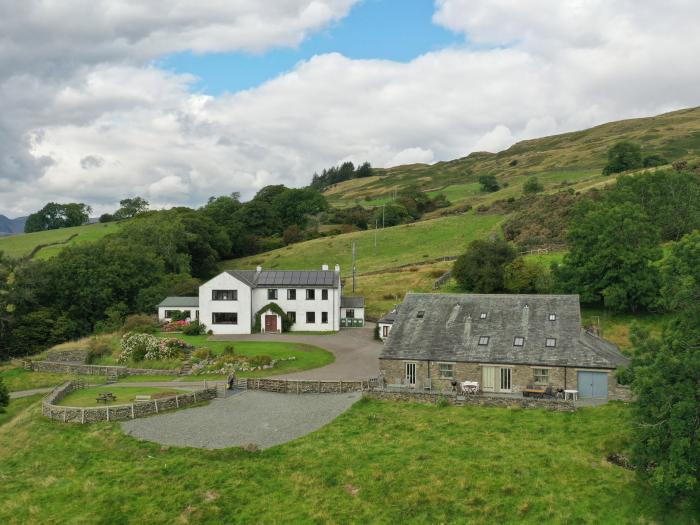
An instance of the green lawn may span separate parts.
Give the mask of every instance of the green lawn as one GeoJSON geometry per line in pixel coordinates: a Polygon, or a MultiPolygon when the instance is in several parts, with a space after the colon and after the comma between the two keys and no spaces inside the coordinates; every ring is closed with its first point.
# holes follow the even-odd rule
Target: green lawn
{"type": "MultiPolygon", "coordinates": [[[[333,354],[321,348],[307,344],[282,342],[226,341],[211,341],[207,335],[197,336],[178,335],[177,337],[198,348],[205,347],[210,348],[214,354],[222,354],[226,346],[234,346],[236,354],[246,356],[267,355],[274,359],[284,358],[294,356],[295,360],[280,362],[272,369],[236,373],[240,377],[260,377],[290,373],[316,368],[332,363],[335,359],[333,354]]],[[[194,376],[198,381],[204,378],[211,379],[209,375],[194,376]]]]}
{"type": "Polygon", "coordinates": [[[3,497],[0,501],[0,522],[10,524],[55,523],[168,523],[212,524],[217,523],[493,523],[556,524],[697,523],[692,514],[665,509],[632,472],[605,461],[609,452],[625,452],[632,431],[628,407],[615,403],[572,413],[476,407],[450,408],[370,401],[359,403],[326,427],[298,440],[260,452],[247,452],[239,448],[212,451],[172,447],[139,441],[124,434],[117,423],[71,425],[45,420],[37,403],[0,429],[0,477],[3,481],[3,497]]]}
{"type": "Polygon", "coordinates": [[[41,249],[35,257],[42,259],[52,257],[66,246],[84,242],[94,241],[116,231],[120,227],[120,223],[115,223],[96,224],[38,232],[27,234],[21,234],[4,237],[0,237],[0,250],[13,257],[21,257],[29,254],[36,246],[67,241],[72,235],[77,234],[68,244],[59,244],[41,249]]]}
{"type": "MultiPolygon", "coordinates": [[[[75,379],[77,377],[73,374],[57,374],[41,372],[34,372],[26,370],[19,365],[9,365],[4,367],[0,366],[0,376],[10,391],[18,391],[56,386],[66,381],[75,379]]],[[[88,378],[91,383],[102,383],[106,381],[106,377],[98,376],[79,376],[82,378],[88,378]]]]}
{"type": "Polygon", "coordinates": [[[253,268],[260,263],[264,268],[297,269],[320,268],[322,264],[340,264],[343,275],[351,274],[351,243],[356,242],[357,260],[357,271],[361,273],[379,270],[450,255],[458,255],[464,251],[468,243],[477,238],[487,237],[490,233],[499,232],[503,217],[498,215],[478,215],[470,213],[398,226],[377,231],[377,246],[375,247],[375,230],[369,230],[313,240],[257,255],[223,262],[221,268],[253,268]]]}
{"type": "Polygon", "coordinates": [[[77,390],[72,392],[62,399],[59,405],[66,406],[81,407],[104,406],[104,403],[98,403],[96,399],[101,394],[105,392],[111,392],[116,396],[116,400],[107,403],[107,405],[117,405],[130,404],[134,401],[135,397],[145,395],[150,396],[163,395],[167,394],[174,395],[185,392],[185,390],[162,387],[122,387],[114,388],[108,385],[95,387],[77,390]]]}
{"type": "Polygon", "coordinates": [[[0,411],[0,426],[1,426],[14,418],[18,414],[24,412],[29,407],[43,397],[43,394],[38,394],[36,395],[30,396],[17,399],[11,400],[8,406],[2,411],[0,411]]]}

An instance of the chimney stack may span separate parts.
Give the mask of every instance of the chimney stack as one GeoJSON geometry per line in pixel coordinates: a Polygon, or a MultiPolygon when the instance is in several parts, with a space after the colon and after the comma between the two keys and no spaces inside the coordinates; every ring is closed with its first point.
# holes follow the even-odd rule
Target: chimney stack
{"type": "Polygon", "coordinates": [[[340,272],[340,266],[341,265],[337,264],[335,266],[335,272],[338,273],[340,272]]]}
{"type": "Polygon", "coordinates": [[[327,264],[323,264],[322,267],[322,271],[327,271],[329,270],[329,266],[327,264]]]}
{"type": "Polygon", "coordinates": [[[256,272],[259,273],[261,273],[262,269],[262,266],[258,265],[256,268],[256,272]]]}

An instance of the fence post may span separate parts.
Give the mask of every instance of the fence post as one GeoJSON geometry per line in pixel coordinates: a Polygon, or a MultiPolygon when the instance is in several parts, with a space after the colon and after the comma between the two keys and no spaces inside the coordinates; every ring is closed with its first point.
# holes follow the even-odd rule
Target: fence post
{"type": "Polygon", "coordinates": [[[109,406],[106,407],[107,420],[108,422],[110,421],[110,417],[109,406]]]}
{"type": "Polygon", "coordinates": [[[339,393],[342,393],[343,391],[342,384],[342,380],[340,380],[339,383],[339,393]]]}
{"type": "Polygon", "coordinates": [[[131,415],[132,419],[135,419],[134,406],[133,402],[131,405],[131,415]]]}
{"type": "Polygon", "coordinates": [[[321,382],[319,379],[318,384],[318,392],[320,395],[321,391],[321,382]]]}
{"type": "Polygon", "coordinates": [[[85,411],[84,407],[81,411],[81,424],[84,424],[85,422],[85,411]]]}
{"type": "Polygon", "coordinates": [[[155,410],[157,414],[159,412],[158,407],[158,400],[156,400],[158,399],[154,400],[155,406],[155,410]]]}
{"type": "MultiPolygon", "coordinates": [[[[179,408],[179,395],[177,395],[175,396],[176,404],[176,408],[179,408]]],[[[206,380],[205,381],[206,383],[206,380]]]]}
{"type": "Polygon", "coordinates": [[[196,400],[197,396],[196,397],[197,392],[195,390],[194,392],[194,401],[195,405],[197,402],[197,398],[196,400]]]}

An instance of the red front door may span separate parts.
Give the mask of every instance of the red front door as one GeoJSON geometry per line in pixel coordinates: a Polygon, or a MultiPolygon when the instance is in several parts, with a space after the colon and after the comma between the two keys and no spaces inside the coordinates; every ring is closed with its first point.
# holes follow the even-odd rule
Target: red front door
{"type": "Polygon", "coordinates": [[[276,332],[277,330],[277,316],[275,315],[266,315],[265,318],[265,331],[268,332],[276,332]]]}

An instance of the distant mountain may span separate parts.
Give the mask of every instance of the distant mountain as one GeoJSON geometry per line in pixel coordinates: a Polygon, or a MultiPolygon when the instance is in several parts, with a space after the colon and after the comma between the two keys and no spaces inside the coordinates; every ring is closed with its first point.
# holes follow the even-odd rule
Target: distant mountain
{"type": "Polygon", "coordinates": [[[11,235],[24,232],[24,228],[27,217],[21,217],[13,219],[10,219],[4,215],[0,215],[0,235],[11,235]]]}

